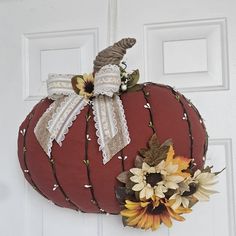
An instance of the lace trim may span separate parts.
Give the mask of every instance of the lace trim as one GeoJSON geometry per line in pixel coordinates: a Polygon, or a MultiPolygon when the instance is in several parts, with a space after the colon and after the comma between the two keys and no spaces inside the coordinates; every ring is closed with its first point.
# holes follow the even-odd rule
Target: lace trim
{"type": "Polygon", "coordinates": [[[95,74],[94,89],[94,95],[96,96],[100,94],[110,96],[108,97],[112,97],[115,92],[116,94],[119,90],[121,84],[120,71],[118,66],[114,65],[106,65],[100,69],[98,73],[95,74]]]}
{"type": "Polygon", "coordinates": [[[48,123],[47,128],[48,130],[51,134],[51,139],[53,140],[55,139],[57,143],[61,146],[62,146],[62,142],[65,138],[65,135],[68,133],[69,129],[72,125],[77,116],[81,111],[87,104],[87,102],[83,97],[79,96],[76,94],[72,94],[68,96],[67,96],[62,103],[58,106],[56,110],[52,116],[52,118],[48,123]]]}
{"type": "Polygon", "coordinates": [[[49,74],[47,82],[48,98],[55,100],[65,95],[69,95],[74,93],[71,83],[71,78],[75,75],[69,74],[49,74]]]}
{"type": "Polygon", "coordinates": [[[61,136],[60,136],[57,138],[56,139],[57,143],[61,146],[62,146],[62,143],[65,139],[66,134],[68,133],[70,128],[73,124],[73,123],[76,119],[77,117],[81,112],[87,104],[87,103],[84,99],[80,102],[82,103],[81,106],[76,106],[75,110],[74,111],[68,119],[67,124],[65,125],[63,130],[61,136]]]}
{"type": "Polygon", "coordinates": [[[95,121],[96,134],[98,138],[99,150],[102,150],[109,141],[110,139],[114,137],[117,132],[118,131],[116,118],[112,99],[105,96],[100,95],[99,97],[95,98],[92,108],[93,108],[94,121],[95,121]]]}
{"type": "Polygon", "coordinates": [[[116,99],[119,106],[120,116],[122,123],[122,128],[124,135],[124,136],[126,139],[126,145],[128,145],[131,141],[128,129],[128,126],[125,114],[124,108],[121,100],[119,96],[117,95],[115,99],[116,99]]]}
{"type": "Polygon", "coordinates": [[[93,112],[97,137],[98,137],[97,141],[99,145],[99,150],[102,151],[103,163],[106,164],[112,157],[114,155],[123,148],[130,143],[130,139],[126,120],[122,103],[118,95],[115,95],[112,99],[105,96],[100,95],[99,97],[95,98],[93,105],[93,112]],[[103,108],[109,104],[109,107],[103,108]]]}
{"type": "Polygon", "coordinates": [[[114,74],[120,73],[120,70],[118,66],[116,65],[109,64],[104,66],[96,73],[96,77],[97,76],[99,77],[100,75],[107,74],[111,74],[116,73],[114,74]]]}
{"type": "Polygon", "coordinates": [[[94,101],[92,103],[93,117],[94,119],[96,132],[95,132],[98,139],[97,138],[97,142],[99,146],[99,150],[100,152],[103,147],[104,149],[105,143],[104,145],[102,133],[100,130],[100,122],[99,118],[96,107],[95,98],[94,101]]]}
{"type": "Polygon", "coordinates": [[[52,117],[58,106],[63,102],[64,98],[63,97],[59,99],[58,99],[51,104],[40,118],[35,127],[34,130],[35,135],[37,139],[41,146],[48,156],[49,158],[51,153],[53,138],[52,140],[51,135],[49,132],[46,127],[48,123],[48,122],[52,117]]]}
{"type": "Polygon", "coordinates": [[[120,90],[118,89],[117,91],[117,87],[112,88],[112,87],[107,88],[105,87],[102,88],[98,90],[100,91],[96,90],[98,91],[94,92],[95,97],[96,96],[101,95],[105,95],[109,97],[111,97],[120,90]]]}

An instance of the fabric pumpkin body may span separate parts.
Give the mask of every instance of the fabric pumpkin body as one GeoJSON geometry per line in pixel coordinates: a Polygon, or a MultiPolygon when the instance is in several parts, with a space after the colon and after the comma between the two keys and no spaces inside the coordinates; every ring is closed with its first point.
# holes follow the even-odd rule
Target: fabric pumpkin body
{"type": "Polygon", "coordinates": [[[51,161],[38,143],[34,134],[34,129],[39,119],[53,101],[47,98],[38,103],[29,114],[21,125],[19,130],[18,145],[18,153],[20,164],[26,179],[39,193],[59,206],[91,213],[104,213],[119,214],[120,207],[115,195],[115,188],[118,183],[116,176],[121,172],[129,169],[133,167],[135,158],[141,148],[145,148],[150,137],[155,130],[161,143],[168,139],[172,139],[176,154],[194,159],[195,168],[202,168],[207,148],[207,133],[202,118],[197,110],[184,96],[168,86],[151,83],[146,83],[141,90],[128,92],[121,95],[123,105],[130,135],[131,143],[118,153],[105,165],[102,163],[102,155],[99,149],[91,106],[87,105],[77,117],[65,138],[61,148],[57,143],[53,143],[51,161]],[[92,117],[89,120],[88,115],[92,117]]]}

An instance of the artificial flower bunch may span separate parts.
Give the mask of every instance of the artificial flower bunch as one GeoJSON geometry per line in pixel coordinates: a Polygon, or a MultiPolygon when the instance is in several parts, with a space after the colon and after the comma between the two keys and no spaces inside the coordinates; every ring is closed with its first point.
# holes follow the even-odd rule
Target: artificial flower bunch
{"type": "Polygon", "coordinates": [[[196,202],[208,200],[210,195],[217,192],[212,189],[213,185],[217,183],[216,177],[221,172],[213,173],[211,171],[212,167],[207,167],[201,170],[195,169],[191,159],[180,156],[175,156],[172,142],[169,140],[160,145],[156,133],[151,138],[147,149],[141,149],[135,161],[135,167],[120,174],[117,179],[125,185],[116,188],[116,197],[122,205],[124,209],[119,213],[122,215],[124,225],[144,229],[157,230],[163,222],[168,227],[172,226],[172,219],[180,221],[184,221],[183,213],[191,213],[191,208],[196,202]]]}
{"type": "MultiPolygon", "coordinates": [[[[93,73],[87,74],[86,73],[82,75],[77,75],[73,76],[71,80],[72,86],[75,92],[79,95],[87,99],[92,99],[94,95],[94,82],[95,78],[93,73]]],[[[119,92],[120,94],[128,91],[132,91],[139,90],[141,86],[137,83],[139,80],[139,69],[135,70],[130,73],[129,74],[126,70],[127,66],[125,62],[121,62],[119,66],[120,70],[120,73],[121,83],[119,92]]]]}

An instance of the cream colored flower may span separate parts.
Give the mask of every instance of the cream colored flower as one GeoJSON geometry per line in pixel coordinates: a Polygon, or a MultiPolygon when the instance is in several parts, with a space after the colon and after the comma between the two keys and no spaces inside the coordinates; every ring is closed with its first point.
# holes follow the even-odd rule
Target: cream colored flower
{"type": "Polygon", "coordinates": [[[165,197],[165,193],[170,189],[178,189],[178,183],[179,183],[184,180],[184,177],[174,173],[178,170],[178,164],[174,164],[170,163],[166,164],[165,161],[160,162],[156,167],[152,167],[148,165],[148,164],[144,162],[141,169],[139,168],[133,168],[129,171],[134,175],[130,177],[130,180],[135,183],[135,184],[132,189],[134,191],[140,192],[139,195],[141,199],[145,198],[147,199],[151,198],[154,194],[158,197],[160,198],[164,198],[165,197]]]}
{"type": "Polygon", "coordinates": [[[156,166],[156,172],[161,174],[162,175],[163,181],[162,181],[158,184],[161,185],[165,186],[166,189],[178,189],[179,187],[178,183],[182,182],[184,179],[184,177],[177,174],[176,173],[179,167],[178,164],[172,164],[172,162],[171,162],[167,164],[164,160],[156,166]]]}
{"type": "Polygon", "coordinates": [[[165,194],[168,190],[168,188],[161,183],[163,182],[161,182],[157,184],[158,185],[154,187],[155,189],[155,195],[160,198],[164,198],[165,196],[165,194]]]}
{"type": "Polygon", "coordinates": [[[196,190],[193,196],[200,201],[205,201],[209,200],[209,196],[212,194],[216,193],[218,192],[212,189],[212,188],[218,181],[217,182],[217,177],[214,173],[206,172],[202,172],[199,170],[197,170],[194,174],[193,178],[192,179],[193,181],[196,185],[196,190]]]}
{"type": "Polygon", "coordinates": [[[170,197],[169,200],[175,200],[174,204],[170,206],[172,207],[171,208],[175,210],[179,208],[181,205],[181,203],[184,208],[188,208],[189,206],[189,201],[188,197],[182,196],[178,193],[176,193],[170,197]]]}
{"type": "Polygon", "coordinates": [[[142,167],[142,169],[138,168],[134,168],[130,169],[130,172],[135,175],[130,177],[130,180],[135,183],[135,184],[132,189],[133,190],[138,192],[139,191],[140,191],[139,195],[141,199],[144,198],[148,199],[152,197],[154,193],[154,190],[150,183],[146,183],[148,182],[146,180],[149,174],[153,174],[155,173],[155,169],[154,167],[150,167],[147,163],[143,162],[142,167]]]}
{"type": "Polygon", "coordinates": [[[184,178],[186,179],[178,184],[179,186],[179,191],[180,195],[181,195],[186,192],[189,192],[190,191],[190,187],[189,185],[193,182],[191,176],[186,177],[188,178],[184,178]]]}

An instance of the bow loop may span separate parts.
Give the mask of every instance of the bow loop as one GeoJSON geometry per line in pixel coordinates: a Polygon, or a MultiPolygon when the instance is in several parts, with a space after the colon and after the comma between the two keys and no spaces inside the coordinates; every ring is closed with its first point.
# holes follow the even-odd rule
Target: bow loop
{"type": "Polygon", "coordinates": [[[66,134],[67,134],[74,121],[81,111],[89,102],[89,98],[93,100],[92,104],[96,130],[96,134],[98,138],[99,150],[102,150],[103,160],[104,164],[108,162],[112,157],[130,143],[130,141],[127,124],[121,99],[117,94],[119,91],[121,83],[120,70],[117,65],[106,65],[99,70],[95,75],[94,84],[94,92],[86,91],[87,87],[92,88],[89,83],[93,83],[92,74],[81,76],[50,74],[47,81],[48,93],[48,97],[54,101],[40,118],[34,130],[35,135],[42,148],[50,158],[51,153],[51,149],[54,141],[61,146],[66,134]],[[76,92],[78,89],[79,93],[76,92]]]}
{"type": "Polygon", "coordinates": [[[118,93],[121,84],[120,71],[119,67],[116,65],[106,65],[100,69],[95,75],[94,86],[94,96],[103,95],[105,95],[111,97],[114,95],[112,94],[118,93]]]}

